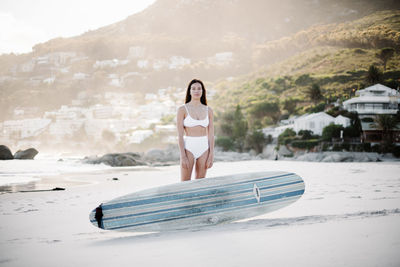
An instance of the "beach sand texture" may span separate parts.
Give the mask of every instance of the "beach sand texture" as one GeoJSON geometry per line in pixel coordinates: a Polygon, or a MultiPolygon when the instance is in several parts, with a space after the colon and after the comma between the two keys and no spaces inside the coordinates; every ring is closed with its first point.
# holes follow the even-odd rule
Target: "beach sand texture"
{"type": "Polygon", "coordinates": [[[133,233],[105,231],[92,226],[88,217],[90,211],[102,202],[136,191],[179,181],[179,166],[158,167],[106,168],[99,170],[85,170],[68,174],[67,168],[56,175],[47,175],[33,187],[40,189],[64,186],[66,191],[20,193],[1,193],[0,198],[0,266],[162,266],[166,265],[181,266],[400,266],[400,164],[395,162],[363,163],[320,163],[259,160],[261,161],[217,162],[208,173],[209,177],[253,171],[280,171],[295,172],[305,180],[306,191],[302,198],[293,204],[280,210],[254,218],[238,222],[210,227],[162,233],[133,233]]]}

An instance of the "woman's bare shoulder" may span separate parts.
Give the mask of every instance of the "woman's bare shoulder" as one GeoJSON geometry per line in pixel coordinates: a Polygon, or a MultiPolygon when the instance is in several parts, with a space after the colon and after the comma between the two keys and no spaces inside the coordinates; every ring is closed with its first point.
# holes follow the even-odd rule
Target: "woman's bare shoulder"
{"type": "Polygon", "coordinates": [[[178,113],[185,112],[185,105],[182,105],[178,107],[177,110],[178,113]]]}

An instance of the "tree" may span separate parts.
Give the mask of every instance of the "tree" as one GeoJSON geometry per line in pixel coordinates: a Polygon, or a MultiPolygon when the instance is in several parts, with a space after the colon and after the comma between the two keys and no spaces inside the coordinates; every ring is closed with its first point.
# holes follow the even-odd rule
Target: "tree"
{"type": "Polygon", "coordinates": [[[278,102],[274,102],[262,101],[254,104],[249,108],[249,115],[256,119],[261,119],[265,117],[270,117],[275,123],[279,119],[280,113],[279,105],[278,102]]]}
{"type": "Polygon", "coordinates": [[[342,125],[331,124],[323,128],[322,135],[322,139],[326,141],[331,141],[332,138],[339,138],[340,136],[340,132],[344,129],[342,125]]]}
{"type": "Polygon", "coordinates": [[[289,114],[293,114],[297,106],[298,100],[299,99],[292,98],[288,98],[283,101],[283,108],[289,112],[289,114]]]}
{"type": "Polygon", "coordinates": [[[391,131],[397,128],[397,121],[396,117],[388,114],[380,114],[376,116],[374,120],[378,129],[382,131],[382,144],[381,148],[384,153],[388,151],[391,145],[393,144],[392,135],[391,131]]]}
{"type": "Polygon", "coordinates": [[[244,148],[246,133],[247,135],[248,125],[247,121],[244,117],[243,113],[242,113],[240,105],[237,105],[234,115],[233,128],[232,136],[235,142],[236,146],[240,153],[241,152],[242,152],[244,148]]]}
{"type": "Polygon", "coordinates": [[[267,143],[267,139],[262,131],[258,130],[253,130],[246,138],[246,142],[247,146],[251,149],[254,149],[258,155],[259,154],[262,153],[264,147],[267,143]]]}
{"type": "Polygon", "coordinates": [[[235,150],[234,149],[235,145],[233,139],[229,137],[225,136],[220,136],[216,139],[215,144],[216,142],[216,146],[221,147],[223,151],[235,150]]]}
{"type": "Polygon", "coordinates": [[[383,80],[383,75],[381,71],[376,67],[373,65],[371,65],[368,70],[367,73],[366,80],[369,85],[373,85],[379,83],[381,83],[383,80]]]}
{"type": "Polygon", "coordinates": [[[282,145],[286,145],[288,143],[286,143],[287,141],[285,140],[291,140],[295,138],[296,134],[296,132],[291,128],[286,128],[278,137],[278,144],[282,145]]]}
{"type": "Polygon", "coordinates": [[[226,138],[230,138],[233,142],[235,148],[241,152],[243,151],[245,143],[245,139],[248,129],[248,125],[247,121],[242,113],[240,105],[237,105],[235,110],[231,110],[226,112],[222,114],[220,122],[219,127],[220,136],[217,138],[222,138],[221,145],[224,149],[230,147],[230,145],[226,138]],[[226,137],[225,139],[222,137],[226,137]]]}
{"type": "Polygon", "coordinates": [[[295,84],[298,85],[304,85],[302,86],[309,84],[313,81],[312,76],[311,78],[309,74],[304,74],[300,76],[295,80],[295,84]]]}
{"type": "Polygon", "coordinates": [[[387,48],[382,48],[379,53],[376,54],[378,58],[382,61],[384,69],[385,72],[386,70],[386,65],[388,60],[393,57],[395,50],[391,47],[385,47],[387,48]]]}
{"type": "Polygon", "coordinates": [[[313,132],[310,130],[300,130],[298,133],[298,135],[302,138],[300,139],[305,140],[312,139],[314,137],[313,132]]]}
{"type": "Polygon", "coordinates": [[[305,91],[306,95],[309,97],[312,102],[317,103],[324,98],[323,97],[323,96],[319,85],[314,83],[314,84],[305,91]]]}

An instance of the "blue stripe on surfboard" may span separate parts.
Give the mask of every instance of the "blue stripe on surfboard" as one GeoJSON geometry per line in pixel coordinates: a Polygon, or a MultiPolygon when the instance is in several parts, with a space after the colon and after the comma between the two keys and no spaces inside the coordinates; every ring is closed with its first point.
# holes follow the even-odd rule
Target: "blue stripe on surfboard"
{"type": "MultiPolygon", "coordinates": [[[[157,204],[161,203],[165,201],[169,201],[183,199],[188,197],[193,196],[193,192],[190,193],[186,192],[174,192],[167,196],[161,197],[157,196],[152,198],[142,199],[112,204],[104,204],[102,207],[103,211],[112,209],[123,208],[133,206],[137,206],[147,204],[157,203],[157,204]]],[[[287,174],[282,175],[271,177],[266,177],[259,179],[251,180],[230,184],[206,187],[196,191],[199,191],[196,196],[202,196],[199,194],[206,192],[211,189],[214,189],[215,191],[206,194],[218,194],[218,191],[223,191],[228,189],[226,188],[232,187],[238,184],[238,186],[250,183],[254,183],[258,181],[265,181],[273,179],[282,178],[280,177],[290,176],[287,174]]],[[[300,178],[295,175],[294,178],[300,178]]]]}
{"type": "MultiPolygon", "coordinates": [[[[240,208],[241,209],[247,208],[245,206],[253,205],[257,206],[258,204],[256,199],[250,199],[246,201],[242,201],[238,203],[231,203],[228,205],[224,205],[227,207],[223,210],[219,210],[221,209],[216,210],[216,208],[211,208],[206,212],[198,213],[197,211],[185,216],[175,217],[180,215],[177,211],[174,218],[166,218],[162,220],[139,223],[121,226],[113,227],[105,227],[106,229],[113,230],[135,227],[165,222],[175,220],[184,219],[201,216],[208,215],[240,208]]],[[[299,190],[276,195],[269,196],[261,198],[263,202],[268,201],[279,199],[285,200],[287,198],[302,195],[304,192],[304,188],[303,190],[299,190]]]]}
{"type": "MultiPolygon", "coordinates": [[[[155,210],[133,214],[129,214],[125,215],[103,218],[103,221],[120,219],[138,216],[148,215],[151,214],[160,213],[177,210],[182,209],[186,209],[196,207],[206,206],[215,203],[231,201],[235,201],[249,198],[249,195],[240,197],[216,201],[212,201],[191,205],[182,206],[171,208],[155,210]]],[[[275,188],[283,187],[298,184],[303,182],[301,181],[297,181],[293,182],[270,186],[262,187],[258,185],[260,190],[267,190],[275,188]]],[[[251,188],[236,192],[235,194],[241,194],[250,192],[254,191],[252,186],[251,188]]],[[[190,202],[196,201],[204,199],[211,199],[208,197],[204,197],[196,199],[187,199],[186,204],[189,200],[190,202]]],[[[214,197],[222,197],[231,194],[231,192],[226,192],[223,194],[214,197]]],[[[276,193],[280,191],[284,191],[285,189],[275,191],[271,193],[276,193]]]]}

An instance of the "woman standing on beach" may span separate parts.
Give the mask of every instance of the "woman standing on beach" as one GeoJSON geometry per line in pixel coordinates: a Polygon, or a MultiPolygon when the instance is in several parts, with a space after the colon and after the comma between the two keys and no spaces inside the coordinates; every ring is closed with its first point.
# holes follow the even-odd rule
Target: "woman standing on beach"
{"type": "Polygon", "coordinates": [[[206,93],[204,85],[200,80],[194,79],[189,83],[186,94],[185,104],[179,107],[177,113],[177,119],[178,141],[180,151],[181,165],[181,181],[185,181],[190,180],[193,168],[195,165],[195,179],[205,178],[207,169],[212,167],[214,158],[214,137],[213,112],[211,108],[207,106],[206,93]]]}

